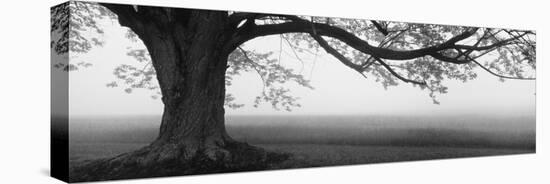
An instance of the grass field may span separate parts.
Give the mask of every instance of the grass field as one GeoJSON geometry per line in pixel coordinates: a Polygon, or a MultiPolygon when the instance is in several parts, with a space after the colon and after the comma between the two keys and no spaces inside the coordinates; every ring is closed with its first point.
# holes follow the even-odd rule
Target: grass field
{"type": "MultiPolygon", "coordinates": [[[[535,153],[535,119],[526,117],[504,118],[478,117],[473,116],[421,117],[346,116],[230,116],[226,118],[228,133],[236,139],[273,151],[291,153],[291,159],[271,167],[275,169],[357,164],[404,161],[483,156],[535,153]]],[[[69,146],[70,164],[86,160],[112,156],[137,149],[146,145],[157,136],[159,117],[146,116],[134,117],[72,118],[70,124],[70,139],[69,146]]]]}

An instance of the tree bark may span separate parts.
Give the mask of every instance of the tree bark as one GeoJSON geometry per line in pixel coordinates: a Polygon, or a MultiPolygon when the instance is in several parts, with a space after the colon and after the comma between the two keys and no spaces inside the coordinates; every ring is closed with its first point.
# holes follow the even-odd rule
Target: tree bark
{"type": "Polygon", "coordinates": [[[132,11],[118,12],[120,24],[130,27],[139,36],[149,51],[163,97],[164,109],[159,134],[156,140],[144,148],[112,158],[98,160],[87,163],[72,169],[71,181],[86,181],[165,176],[267,169],[268,164],[276,160],[286,159],[286,155],[269,153],[260,148],[234,141],[226,132],[224,121],[225,75],[227,67],[228,53],[224,48],[232,32],[226,29],[227,19],[227,12],[211,11],[195,11],[183,9],[170,9],[152,8],[138,10],[143,14],[147,13],[147,16],[131,15],[132,11]]]}
{"type": "Polygon", "coordinates": [[[218,148],[225,146],[226,142],[232,141],[226,133],[224,123],[225,76],[228,53],[223,53],[222,49],[227,38],[223,28],[224,21],[227,16],[217,12],[201,12],[191,12],[192,16],[185,25],[175,23],[159,26],[151,26],[152,31],[157,32],[158,36],[152,35],[144,35],[144,42],[151,54],[153,65],[157,72],[160,87],[163,95],[162,100],[165,106],[158,138],[153,142],[152,146],[186,147],[182,153],[176,153],[188,158],[193,157],[197,151],[203,151],[211,158],[216,160],[229,154],[218,148]]]}

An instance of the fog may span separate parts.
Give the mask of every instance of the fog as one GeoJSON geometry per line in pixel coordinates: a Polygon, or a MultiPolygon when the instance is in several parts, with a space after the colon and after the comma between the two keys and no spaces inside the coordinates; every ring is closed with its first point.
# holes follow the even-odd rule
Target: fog
{"type": "MultiPolygon", "coordinates": [[[[370,146],[374,145],[395,146],[481,147],[486,148],[510,148],[535,149],[535,119],[531,117],[504,118],[483,116],[362,116],[262,116],[226,116],[227,132],[236,140],[256,144],[325,144],[370,146]]],[[[69,136],[71,145],[95,143],[110,144],[114,143],[135,144],[146,144],[154,140],[158,134],[160,116],[138,116],[124,117],[118,116],[116,117],[82,117],[70,119],[69,136]]]]}
{"type": "MultiPolygon", "coordinates": [[[[365,79],[322,51],[317,52],[317,56],[310,54],[300,54],[302,62],[297,59],[288,46],[280,42],[279,37],[262,37],[245,44],[245,48],[261,51],[271,51],[281,53],[281,64],[294,69],[310,80],[314,90],[301,87],[292,84],[288,85],[293,95],[300,98],[299,103],[303,106],[290,112],[273,110],[269,104],[263,104],[256,108],[252,107],[253,98],[261,93],[262,85],[259,77],[254,72],[235,77],[234,84],[228,87],[228,92],[237,97],[237,103],[246,104],[242,109],[226,109],[226,115],[384,115],[443,115],[468,114],[502,116],[534,116],[535,110],[535,81],[519,81],[509,80],[499,83],[498,78],[483,71],[479,70],[477,79],[464,83],[457,81],[448,80],[443,83],[449,87],[449,93],[436,97],[442,103],[436,106],[426,92],[407,84],[402,84],[396,87],[391,87],[386,90],[373,79],[365,79]]],[[[125,28],[120,27],[117,22],[103,21],[101,27],[105,27],[105,33],[101,36],[107,41],[103,47],[94,48],[88,53],[71,55],[71,62],[87,61],[94,66],[69,73],[69,107],[71,116],[138,115],[158,115],[162,113],[162,101],[149,98],[155,91],[141,90],[135,90],[130,94],[126,94],[122,88],[108,88],[105,84],[114,80],[113,69],[120,64],[132,64],[139,67],[144,65],[126,54],[129,48],[143,48],[143,44],[130,42],[125,36],[126,32],[125,28]]]]}

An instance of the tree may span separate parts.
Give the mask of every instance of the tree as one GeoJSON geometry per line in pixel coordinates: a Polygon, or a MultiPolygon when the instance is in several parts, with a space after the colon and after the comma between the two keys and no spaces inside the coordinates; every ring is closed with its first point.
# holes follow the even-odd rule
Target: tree
{"type": "MultiPolygon", "coordinates": [[[[447,93],[447,88],[440,82],[445,79],[457,79],[465,82],[477,78],[474,69],[479,68],[502,79],[533,80],[536,61],[534,31],[424,24],[332,18],[223,11],[81,2],[74,1],[52,8],[52,34],[61,35],[52,41],[52,47],[59,55],[71,52],[85,52],[103,43],[100,39],[87,37],[80,32],[93,30],[101,35],[102,29],[96,25],[96,20],[104,18],[115,19],[123,26],[129,28],[128,38],[142,41],[147,50],[134,50],[128,53],[141,62],[149,62],[151,67],[142,69],[127,65],[117,67],[114,73],[127,87],[124,91],[129,92],[136,88],[159,89],[164,108],[158,139],[142,149],[112,158],[94,161],[75,169],[70,178],[74,181],[171,175],[264,169],[269,162],[285,157],[233,140],[226,132],[224,122],[224,107],[235,108],[243,106],[232,101],[235,97],[225,91],[225,86],[231,84],[232,77],[243,71],[256,71],[264,82],[264,91],[254,103],[269,102],[274,108],[289,110],[300,105],[282,84],[293,81],[305,87],[312,88],[306,79],[292,70],[279,65],[270,53],[257,53],[242,46],[248,41],[261,36],[278,35],[290,45],[294,52],[306,52],[312,49],[321,49],[333,56],[344,65],[368,79],[373,78],[385,87],[407,83],[426,91],[437,105],[436,94],[447,93]],[[151,84],[155,76],[158,81],[158,87],[151,84]]],[[[89,63],[67,64],[54,65],[69,72],[80,67],[89,67],[89,63]]],[[[107,85],[113,87],[119,85],[114,82],[107,85]]]]}

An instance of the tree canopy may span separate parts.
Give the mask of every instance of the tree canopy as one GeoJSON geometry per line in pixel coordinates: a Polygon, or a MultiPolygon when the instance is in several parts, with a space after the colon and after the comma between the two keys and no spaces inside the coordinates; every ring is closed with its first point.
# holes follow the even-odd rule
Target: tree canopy
{"type": "MultiPolygon", "coordinates": [[[[285,84],[291,82],[313,89],[308,80],[296,71],[279,64],[276,52],[259,52],[245,47],[247,42],[261,36],[280,35],[280,44],[287,44],[298,59],[300,54],[309,54],[316,55],[316,50],[322,50],[331,55],[344,65],[368,80],[375,80],[385,88],[402,84],[409,84],[427,92],[435,104],[439,104],[436,95],[447,93],[447,87],[441,82],[448,79],[466,82],[477,77],[476,71],[483,70],[503,80],[510,79],[531,80],[535,78],[536,60],[536,46],[534,31],[494,28],[483,28],[463,26],[443,25],[326,17],[283,15],[227,11],[228,25],[224,25],[233,36],[226,46],[230,52],[226,77],[226,85],[231,85],[235,76],[245,72],[256,72],[263,82],[263,92],[255,98],[254,105],[269,103],[276,109],[290,110],[294,107],[299,107],[298,98],[291,95],[285,84]]],[[[52,37],[51,48],[58,54],[85,53],[97,46],[102,46],[105,40],[100,37],[104,31],[96,22],[103,19],[115,21],[130,15],[141,16],[157,13],[136,5],[132,6],[73,1],[52,8],[52,37]]],[[[158,91],[159,87],[153,82],[156,73],[151,64],[146,64],[143,68],[125,64],[114,68],[113,73],[116,80],[107,84],[108,87],[120,87],[129,94],[136,89],[146,89],[158,91]]],[[[140,63],[151,63],[151,59],[146,48],[132,48],[126,53],[140,63]]],[[[67,65],[58,62],[55,67],[68,71],[88,67],[93,64],[81,61],[67,65]]],[[[244,106],[234,102],[236,96],[227,93],[225,107],[236,108],[244,106]]],[[[126,38],[139,42],[141,38],[129,28],[126,38]]],[[[159,8],[159,11],[169,13],[170,8],[159,8]]],[[[151,97],[156,98],[161,94],[157,92],[151,97]]]]}

